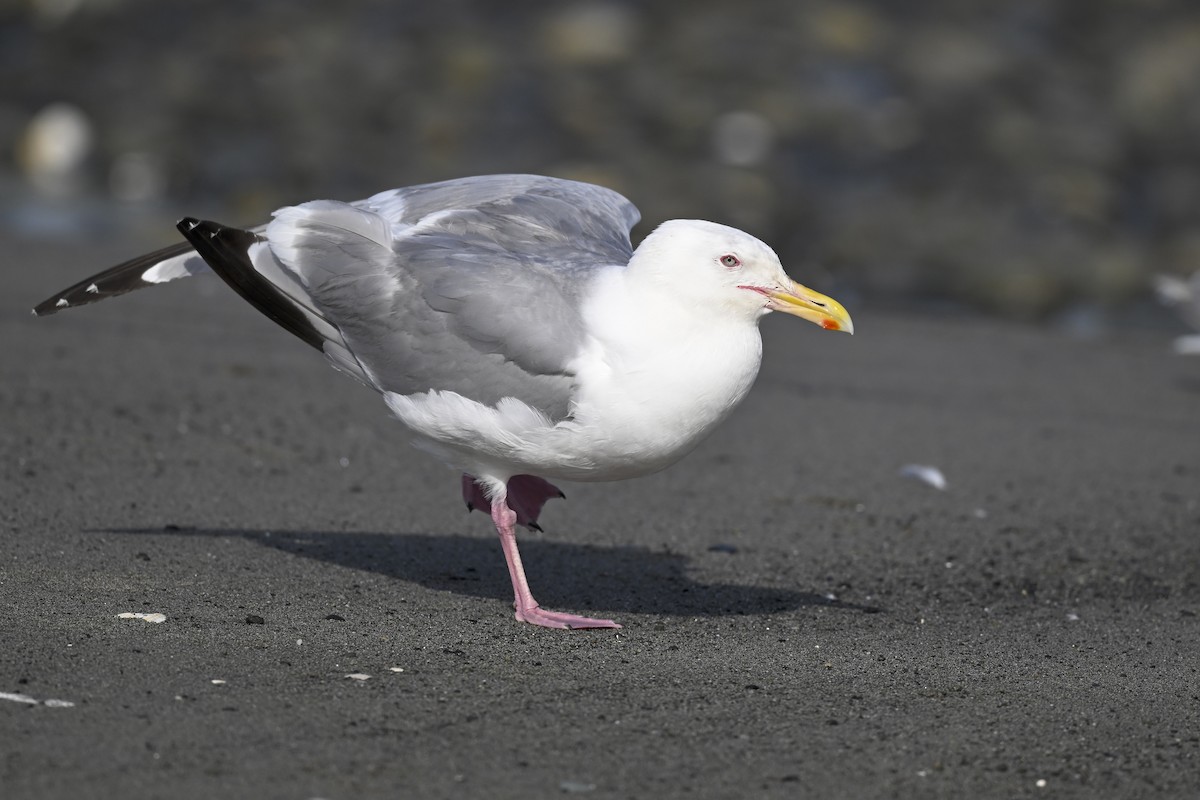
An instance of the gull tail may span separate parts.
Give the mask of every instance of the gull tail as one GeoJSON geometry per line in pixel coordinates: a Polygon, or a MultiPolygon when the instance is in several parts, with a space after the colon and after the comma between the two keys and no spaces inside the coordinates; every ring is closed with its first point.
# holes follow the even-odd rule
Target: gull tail
{"type": "Polygon", "coordinates": [[[256,231],[227,227],[215,222],[184,218],[176,225],[195,252],[237,293],[264,315],[311,346],[323,352],[334,367],[372,388],[378,389],[370,375],[350,350],[339,328],[328,320],[316,307],[307,291],[294,274],[282,267],[265,238],[256,231]]]}
{"type": "Polygon", "coordinates": [[[266,260],[273,261],[264,238],[250,231],[224,226],[215,222],[184,218],[176,226],[201,258],[235,291],[263,314],[319,351],[327,337],[317,330],[317,322],[325,322],[315,310],[303,305],[256,269],[256,256],[267,255],[266,259],[258,258],[260,265],[266,260]]]}
{"type": "Polygon", "coordinates": [[[36,316],[46,316],[66,308],[87,304],[157,284],[209,271],[208,267],[190,244],[185,242],[167,247],[122,263],[83,280],[59,292],[36,306],[33,311],[36,316]]]}
{"type": "Polygon", "coordinates": [[[379,389],[368,372],[350,350],[339,328],[324,317],[295,273],[282,266],[264,236],[266,226],[248,230],[224,226],[215,222],[184,218],[176,225],[187,241],[125,262],[84,280],[42,302],[34,308],[34,314],[41,316],[179,278],[211,271],[216,273],[234,290],[263,314],[308,344],[324,353],[334,367],[372,388],[379,389]]]}

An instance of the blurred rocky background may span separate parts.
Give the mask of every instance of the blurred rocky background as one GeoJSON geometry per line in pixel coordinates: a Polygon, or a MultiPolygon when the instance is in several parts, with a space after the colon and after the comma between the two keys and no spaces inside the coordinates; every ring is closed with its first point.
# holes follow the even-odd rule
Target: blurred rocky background
{"type": "Polygon", "coordinates": [[[595,181],[626,193],[644,211],[638,237],[666,217],[703,217],[742,227],[774,245],[793,272],[818,286],[883,303],[935,300],[1027,319],[1056,319],[1088,330],[1147,302],[1154,273],[1188,275],[1200,266],[1200,4],[1192,0],[971,0],[726,2],[722,0],[526,2],[380,0],[334,4],[284,0],[0,0],[0,233],[29,237],[115,236],[173,241],[172,219],[184,210],[234,223],[257,222],[278,205],[320,197],[352,199],[394,186],[487,172],[527,171],[595,181]]]}

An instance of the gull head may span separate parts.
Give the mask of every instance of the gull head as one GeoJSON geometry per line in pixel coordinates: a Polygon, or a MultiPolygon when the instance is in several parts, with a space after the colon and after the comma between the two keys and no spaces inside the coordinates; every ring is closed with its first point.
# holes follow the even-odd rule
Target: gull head
{"type": "Polygon", "coordinates": [[[738,229],[702,220],[673,220],[662,224],[642,241],[628,267],[637,280],[649,283],[673,298],[691,307],[732,316],[742,316],[752,323],[771,311],[779,311],[805,319],[825,329],[853,333],[853,322],[841,304],[792,280],[785,272],[776,253],[762,241],[738,229]]]}

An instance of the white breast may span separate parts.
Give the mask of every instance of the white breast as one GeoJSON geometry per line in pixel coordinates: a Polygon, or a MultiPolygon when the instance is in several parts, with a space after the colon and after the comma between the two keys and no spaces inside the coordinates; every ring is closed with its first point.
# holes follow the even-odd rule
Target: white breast
{"type": "Polygon", "coordinates": [[[405,396],[390,394],[385,398],[399,418],[421,436],[417,443],[460,469],[505,480],[513,474],[530,473],[553,479],[596,481],[624,479],[660,470],[689,452],[742,400],[756,377],[761,358],[761,340],[756,325],[740,319],[710,318],[697,309],[684,310],[656,304],[653,296],[629,293],[618,271],[599,283],[583,311],[589,334],[589,342],[571,366],[578,386],[569,420],[554,424],[525,404],[509,398],[492,408],[448,392],[405,396]]]}
{"type": "Polygon", "coordinates": [[[575,365],[580,387],[575,401],[573,437],[586,447],[599,474],[591,479],[602,480],[629,477],[662,469],[690,451],[742,400],[756,377],[761,358],[761,339],[756,326],[737,319],[709,317],[697,308],[686,314],[655,303],[652,295],[629,296],[617,280],[599,290],[584,312],[592,338],[575,365]]]}

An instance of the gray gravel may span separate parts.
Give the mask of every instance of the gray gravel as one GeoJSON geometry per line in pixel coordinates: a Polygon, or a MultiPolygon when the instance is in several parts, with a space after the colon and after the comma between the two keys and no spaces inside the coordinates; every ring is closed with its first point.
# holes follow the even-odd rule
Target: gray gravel
{"type": "Polygon", "coordinates": [[[515,624],[500,551],[485,517],[463,513],[455,475],[407,448],[384,406],[214,282],[169,286],[41,321],[27,315],[34,301],[135,249],[6,242],[6,289],[0,299],[0,478],[4,500],[0,551],[0,692],[74,703],[65,707],[0,700],[0,793],[6,798],[82,798],[657,797],[1192,797],[1200,787],[1200,525],[1197,362],[1168,355],[1166,334],[1132,331],[1094,342],[970,317],[927,318],[853,307],[858,334],[851,339],[775,318],[765,321],[766,365],[751,398],[709,442],[677,467],[638,482],[567,487],[569,501],[547,507],[544,536],[526,535],[523,547],[534,588],[547,606],[614,616],[627,625],[619,632],[555,632],[515,624]],[[907,462],[939,466],[950,484],[943,492],[897,474],[907,462]],[[164,613],[163,624],[116,617],[123,612],[164,613]]]}

